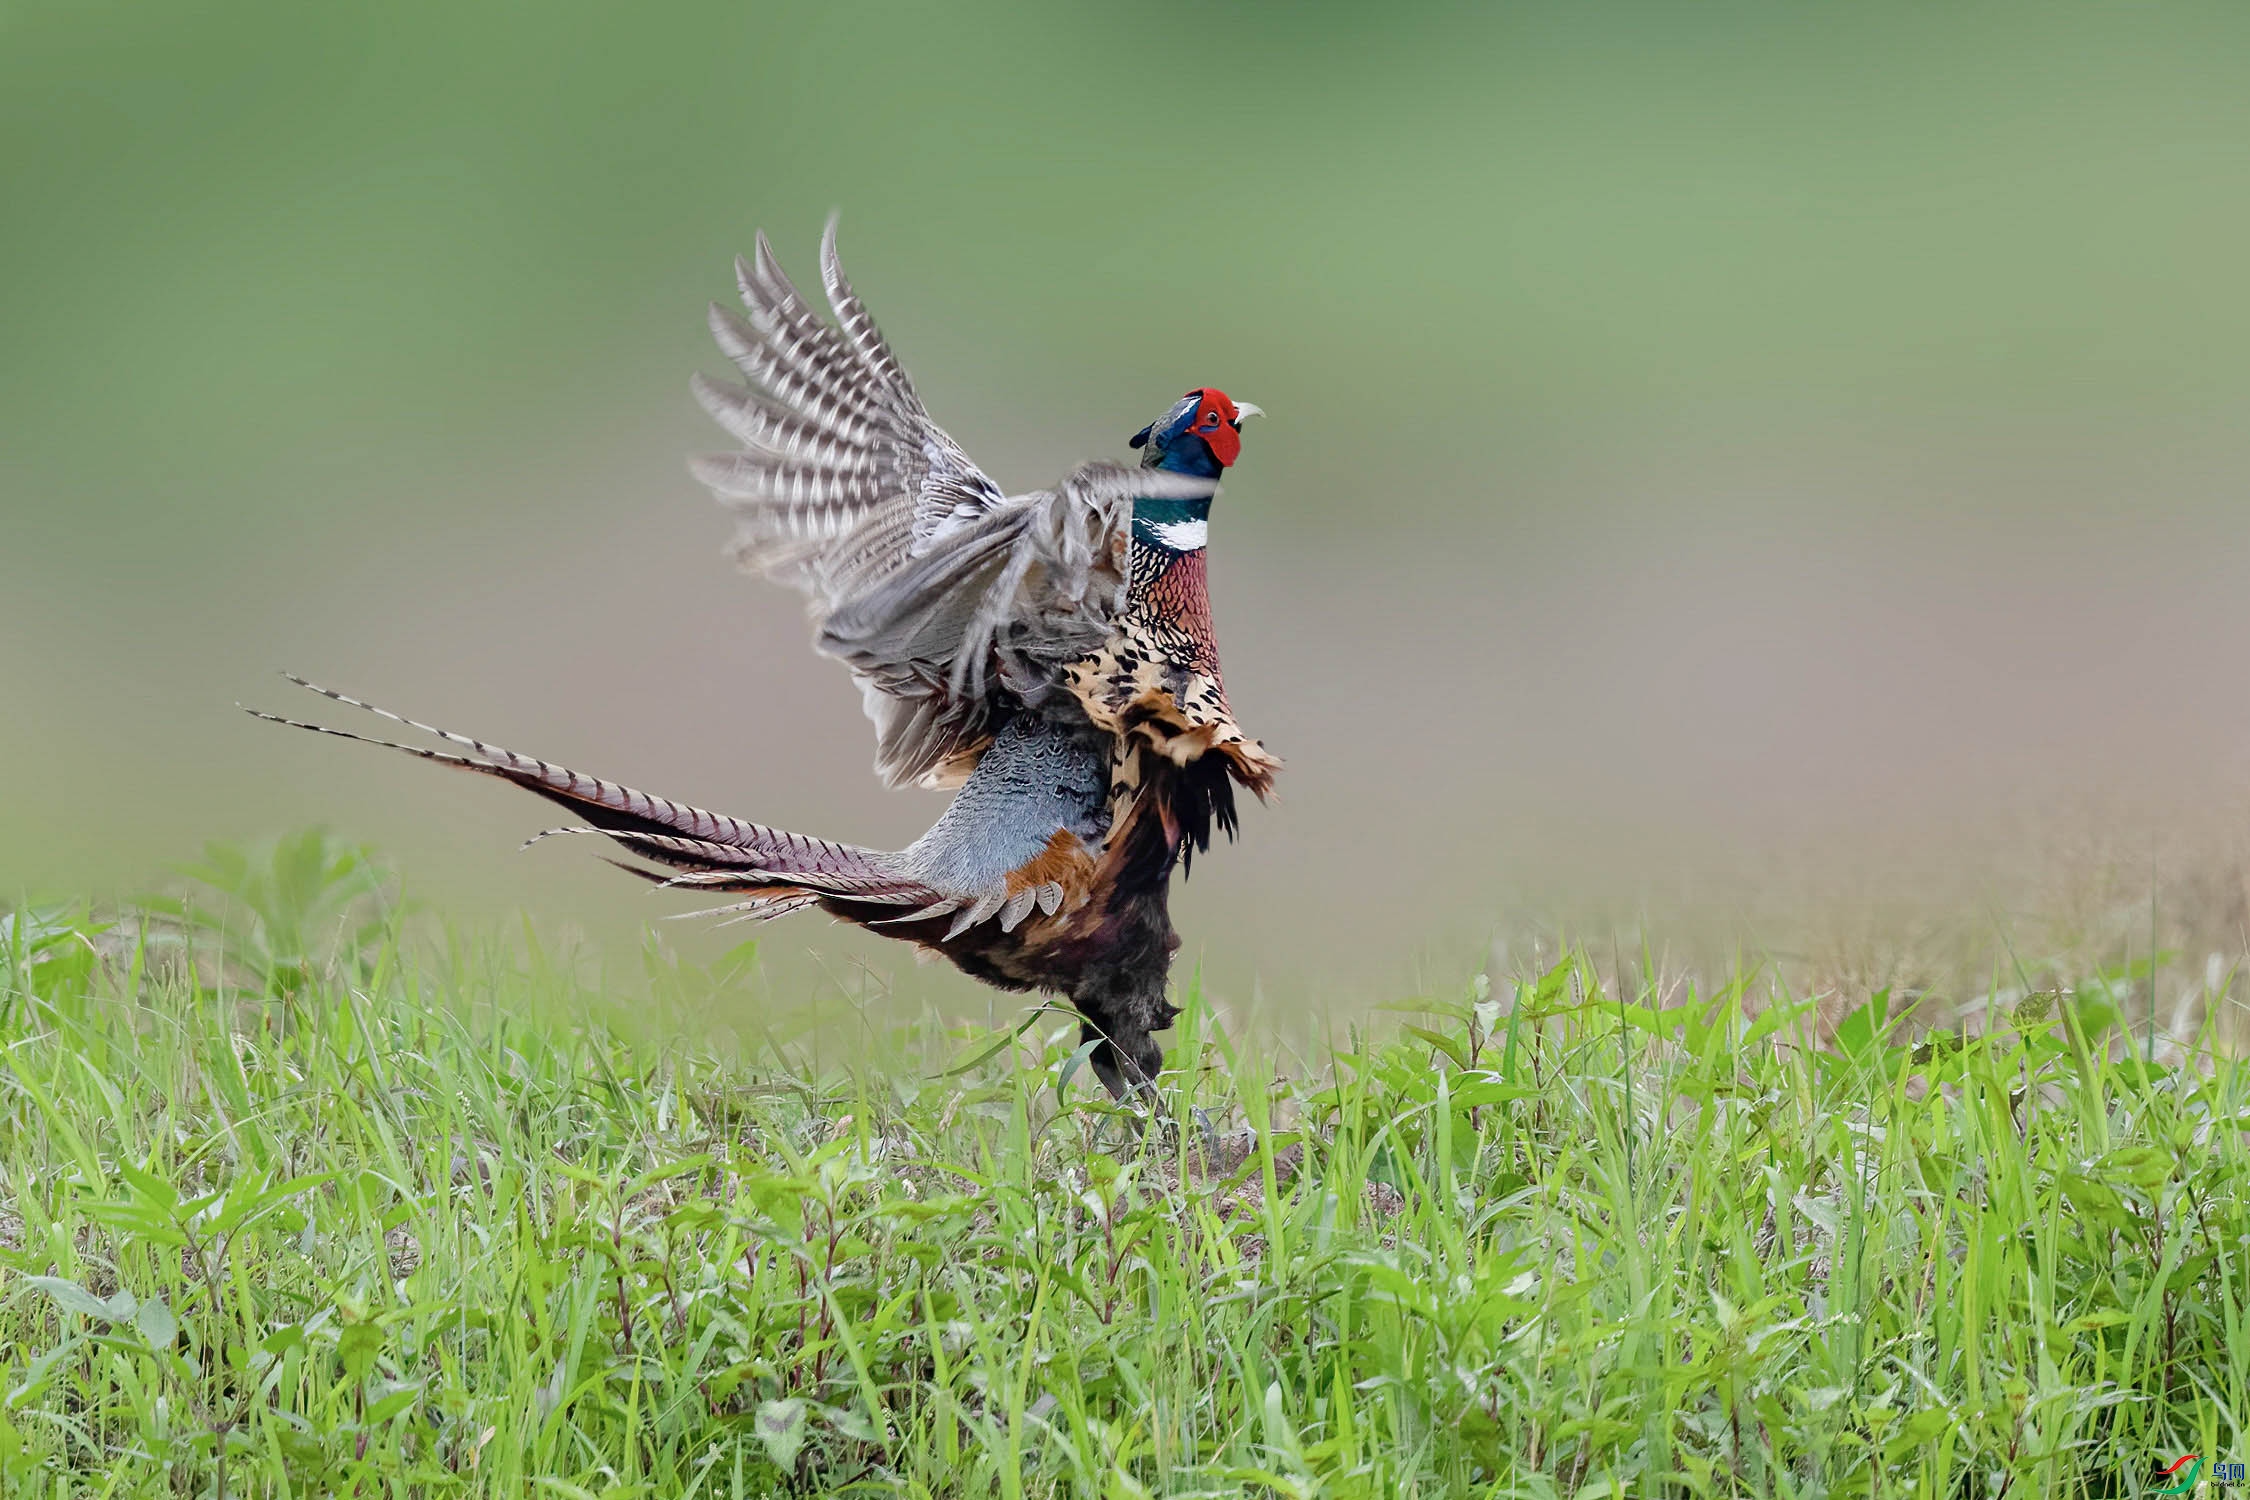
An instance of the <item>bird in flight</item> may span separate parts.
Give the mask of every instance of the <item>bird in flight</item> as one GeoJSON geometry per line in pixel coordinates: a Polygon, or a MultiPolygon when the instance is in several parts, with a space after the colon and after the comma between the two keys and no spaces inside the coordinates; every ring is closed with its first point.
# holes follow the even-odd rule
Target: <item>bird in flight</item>
{"type": "Polygon", "coordinates": [[[934,826],[904,849],[884,851],[812,838],[684,805],[416,721],[293,676],[300,686],[433,737],[448,748],[409,745],[251,710],[259,718],[401,750],[436,763],[510,781],[565,807],[580,821],[548,832],[600,833],[662,870],[620,863],[658,885],[730,896],[708,914],[765,919],[808,907],[916,946],[1001,989],[1061,994],[1079,1014],[1091,1066],[1117,1098],[1152,1089],[1163,1059],[1154,1036],[1178,1015],[1165,993],[1178,937],[1169,919],[1170,874],[1236,825],[1235,787],[1266,797],[1280,763],[1237,725],[1223,688],[1204,557],[1213,495],[1240,451],[1242,422],[1262,412],[1209,386],[1191,390],[1131,439],[1139,466],[1090,461],[1049,489],[1007,497],[936,423],[843,273],[830,220],[820,266],[833,323],[816,314],[785,275],[761,232],[753,259],[736,261],[744,313],[713,305],[711,331],[746,383],[694,379],[695,395],[741,447],[694,461],[693,470],[735,516],[737,561],[805,593],[819,651],[851,670],[877,735],[876,773],[886,785],[958,788],[934,826]]]}

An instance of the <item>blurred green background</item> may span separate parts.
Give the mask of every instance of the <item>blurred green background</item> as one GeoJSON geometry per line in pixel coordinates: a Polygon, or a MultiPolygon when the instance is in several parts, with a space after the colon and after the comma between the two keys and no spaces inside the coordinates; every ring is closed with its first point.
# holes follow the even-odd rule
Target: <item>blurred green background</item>
{"type": "MultiPolygon", "coordinates": [[[[655,909],[602,866],[557,847],[511,852],[543,814],[493,789],[251,723],[232,703],[306,709],[277,666],[639,786],[831,837],[902,842],[937,804],[876,791],[853,690],[808,651],[792,597],[725,567],[723,522],[680,459],[721,443],[686,394],[688,372],[719,367],[702,318],[760,225],[802,277],[833,206],[852,273],[940,419],[1003,485],[1029,488],[1122,441],[1185,387],[1209,382],[1264,405],[1214,532],[1217,608],[1239,711],[1290,763],[1284,798],[1184,891],[1181,925],[1229,994],[1387,993],[1475,954],[1487,930],[1566,888],[1617,905],[1755,884],[1808,847],[1819,867],[1875,868],[1895,846],[1943,853],[2024,807],[2164,788],[2189,829],[2226,823],[2250,730],[2244,663],[2250,341],[2250,12],[2238,6],[1770,6],[146,4],[0,2],[0,890],[130,889],[201,844],[323,822],[384,845],[432,898],[613,931],[655,909]]],[[[926,985],[893,951],[803,919],[768,932],[778,964],[926,985]]]]}

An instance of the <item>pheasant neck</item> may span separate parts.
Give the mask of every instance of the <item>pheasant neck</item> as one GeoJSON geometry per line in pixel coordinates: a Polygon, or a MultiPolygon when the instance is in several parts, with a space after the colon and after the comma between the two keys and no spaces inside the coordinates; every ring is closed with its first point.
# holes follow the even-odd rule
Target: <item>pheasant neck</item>
{"type": "Polygon", "coordinates": [[[1207,544],[1210,498],[1191,500],[1172,500],[1140,499],[1135,502],[1133,514],[1133,538],[1136,544],[1158,548],[1175,554],[1201,551],[1207,544]]]}

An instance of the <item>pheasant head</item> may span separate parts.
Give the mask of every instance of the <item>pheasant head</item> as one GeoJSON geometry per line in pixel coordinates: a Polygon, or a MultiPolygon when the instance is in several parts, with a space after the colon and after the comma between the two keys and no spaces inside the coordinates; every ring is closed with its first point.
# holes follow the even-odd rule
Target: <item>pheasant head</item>
{"type": "Polygon", "coordinates": [[[1132,437],[1129,445],[1142,450],[1141,465],[1214,479],[1237,460],[1241,446],[1241,421],[1264,413],[1254,404],[1235,402],[1217,388],[1207,387],[1188,391],[1164,416],[1132,437]]]}

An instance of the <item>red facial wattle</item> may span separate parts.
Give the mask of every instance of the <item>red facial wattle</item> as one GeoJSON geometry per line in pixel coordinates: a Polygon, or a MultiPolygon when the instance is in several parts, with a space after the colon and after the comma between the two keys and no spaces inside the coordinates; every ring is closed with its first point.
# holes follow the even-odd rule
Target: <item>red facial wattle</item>
{"type": "Polygon", "coordinates": [[[1237,405],[1221,391],[1214,388],[1203,388],[1199,405],[1188,430],[1203,438],[1222,467],[1232,466],[1239,456],[1241,443],[1237,405]]]}

